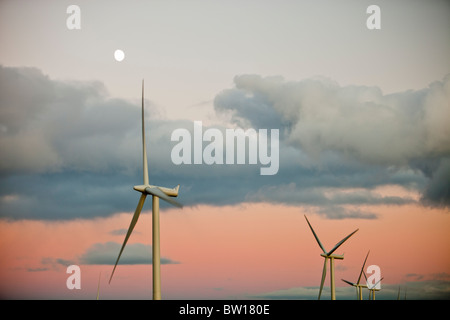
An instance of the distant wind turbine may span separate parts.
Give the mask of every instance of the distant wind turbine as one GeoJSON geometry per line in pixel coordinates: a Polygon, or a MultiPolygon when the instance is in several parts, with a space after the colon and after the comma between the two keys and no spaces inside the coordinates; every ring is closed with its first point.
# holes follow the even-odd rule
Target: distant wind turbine
{"type": "Polygon", "coordinates": [[[151,185],[149,184],[147,156],[145,138],[144,113],[144,79],[142,82],[142,138],[143,160],[143,185],[138,185],[133,187],[134,190],[141,192],[141,195],[137,207],[133,216],[125,238],[117,259],[109,281],[110,283],[122,253],[129,238],[137,222],[145,201],[147,195],[152,195],[152,246],[153,284],[153,300],[161,300],[160,261],[160,234],[159,211],[159,198],[177,207],[182,207],[182,205],[171,198],[178,196],[179,185],[174,188],[168,188],[151,185]]]}
{"type": "Polygon", "coordinates": [[[367,287],[369,291],[369,300],[375,300],[375,291],[380,291],[380,289],[376,288],[377,286],[384,278],[379,279],[374,285],[369,285],[369,283],[367,281],[367,277],[364,271],[363,273],[367,283],[367,287]]]}
{"type": "Polygon", "coordinates": [[[370,252],[370,249],[369,252],[367,254],[360,272],[358,279],[356,283],[353,283],[349,281],[342,279],[341,280],[352,286],[356,287],[358,300],[362,300],[362,288],[367,288],[367,285],[365,284],[360,284],[361,278],[364,272],[364,268],[367,260],[367,258],[370,252]]]}
{"type": "Polygon", "coordinates": [[[96,300],[99,300],[99,295],[100,285],[101,271],[100,272],[98,282],[97,295],[96,300]]]}
{"type": "Polygon", "coordinates": [[[357,229],[339,242],[329,251],[327,252],[323,246],[311,225],[305,214],[305,218],[316,240],[323,252],[321,256],[325,258],[320,288],[318,299],[320,300],[321,295],[326,274],[327,264],[327,260],[330,259],[330,275],[331,297],[331,301],[336,299],[335,291],[334,270],[334,259],[343,260],[345,256],[341,255],[333,254],[333,252],[355,233],[360,229],[357,229]]]}

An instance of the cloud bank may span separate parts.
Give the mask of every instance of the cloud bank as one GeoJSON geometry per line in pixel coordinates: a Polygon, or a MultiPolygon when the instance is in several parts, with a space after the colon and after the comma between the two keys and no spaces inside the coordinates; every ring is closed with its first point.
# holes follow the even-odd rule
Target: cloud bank
{"type": "MultiPolygon", "coordinates": [[[[146,131],[151,183],[171,187],[181,183],[179,201],[187,205],[207,204],[220,206],[248,202],[267,202],[309,207],[328,218],[376,218],[376,212],[358,207],[380,205],[404,205],[418,200],[405,196],[383,196],[376,191],[379,186],[396,185],[420,194],[422,205],[450,207],[450,130],[446,123],[450,116],[450,76],[430,84],[428,88],[384,95],[378,87],[342,86],[327,78],[313,78],[295,82],[278,77],[263,77],[256,75],[235,76],[233,87],[218,93],[214,100],[216,114],[230,120],[224,125],[231,127],[280,130],[279,171],[275,176],[259,176],[259,165],[174,165],[170,160],[171,151],[176,143],[169,140],[174,129],[183,128],[193,133],[193,122],[162,118],[156,104],[146,100],[146,131]]],[[[139,194],[132,190],[132,185],[142,184],[140,114],[140,87],[135,101],[112,98],[101,82],[82,82],[53,80],[36,68],[0,67],[0,217],[10,219],[43,219],[60,220],[106,216],[119,212],[134,210],[139,194]]],[[[214,128],[225,130],[223,125],[214,128]]]]}
{"type": "Polygon", "coordinates": [[[337,160],[362,166],[369,170],[379,167],[386,169],[392,168],[419,171],[429,179],[423,193],[423,201],[428,204],[448,206],[450,202],[449,192],[450,180],[450,130],[447,119],[450,119],[450,75],[445,76],[442,81],[431,83],[428,88],[384,95],[378,87],[352,86],[343,87],[329,79],[320,77],[296,82],[289,82],[280,77],[263,77],[256,75],[235,76],[235,88],[224,90],[215,98],[215,107],[217,111],[231,113],[231,120],[239,126],[248,127],[274,127],[282,130],[285,144],[306,154],[303,164],[317,167],[329,165],[329,156],[335,156],[337,160]]]}
{"type": "Polygon", "coordinates": [[[284,130],[288,144],[301,149],[316,157],[325,151],[330,150],[364,163],[396,165],[408,164],[409,160],[432,156],[448,156],[450,152],[450,129],[446,121],[450,116],[449,100],[450,96],[450,74],[442,80],[434,82],[427,89],[384,95],[378,87],[351,86],[341,87],[338,83],[326,78],[316,78],[295,82],[288,82],[279,77],[263,77],[256,75],[235,76],[235,88],[224,91],[216,97],[215,106],[217,111],[228,110],[233,111],[233,121],[244,126],[248,124],[255,128],[276,127],[284,130]]]}

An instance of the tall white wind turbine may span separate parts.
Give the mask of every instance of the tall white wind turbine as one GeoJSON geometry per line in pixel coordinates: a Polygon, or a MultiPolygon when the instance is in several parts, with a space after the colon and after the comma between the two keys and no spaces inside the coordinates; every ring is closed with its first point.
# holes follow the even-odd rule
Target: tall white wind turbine
{"type": "Polygon", "coordinates": [[[305,218],[316,240],[323,252],[321,256],[325,258],[324,263],[320,288],[318,299],[320,300],[321,295],[326,274],[327,264],[327,260],[330,259],[330,277],[331,297],[331,301],[336,299],[335,291],[334,270],[334,260],[336,259],[341,260],[345,259],[343,255],[332,254],[337,249],[349,238],[360,229],[357,229],[339,242],[329,251],[327,252],[323,246],[311,225],[305,214],[305,218]]]}
{"type": "Polygon", "coordinates": [[[110,283],[122,253],[129,238],[137,222],[145,201],[147,195],[152,195],[152,254],[153,276],[153,300],[161,300],[160,261],[160,244],[159,201],[160,198],[169,203],[177,207],[182,207],[182,205],[171,198],[172,197],[178,197],[179,185],[174,188],[169,188],[152,185],[149,184],[147,156],[145,138],[144,113],[144,79],[142,82],[142,138],[143,160],[143,185],[134,186],[133,189],[140,192],[141,194],[137,207],[133,216],[123,243],[110,278],[109,283],[110,283]]]}
{"type": "Polygon", "coordinates": [[[358,300],[362,300],[362,288],[367,288],[367,285],[365,284],[360,283],[362,275],[363,275],[364,271],[364,269],[370,250],[369,251],[367,254],[360,272],[358,279],[356,283],[351,282],[344,279],[340,279],[343,281],[352,286],[356,287],[358,300]]]}

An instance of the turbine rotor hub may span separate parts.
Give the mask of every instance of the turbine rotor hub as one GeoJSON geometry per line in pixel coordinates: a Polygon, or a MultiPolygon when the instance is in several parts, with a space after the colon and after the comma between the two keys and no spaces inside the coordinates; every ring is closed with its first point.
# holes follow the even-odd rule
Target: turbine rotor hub
{"type": "Polygon", "coordinates": [[[323,257],[328,258],[332,258],[340,260],[343,260],[344,259],[344,255],[342,255],[332,254],[328,255],[324,253],[321,253],[323,254],[319,254],[323,257]]]}

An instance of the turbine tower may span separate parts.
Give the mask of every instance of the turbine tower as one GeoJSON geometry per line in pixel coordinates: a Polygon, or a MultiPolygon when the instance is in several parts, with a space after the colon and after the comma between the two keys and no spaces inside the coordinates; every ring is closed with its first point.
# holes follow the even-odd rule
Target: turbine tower
{"type": "Polygon", "coordinates": [[[160,198],[169,203],[177,207],[182,207],[182,205],[171,198],[172,197],[178,197],[179,185],[174,188],[169,188],[152,185],[149,184],[147,156],[145,138],[144,113],[144,79],[142,82],[142,138],[143,160],[143,185],[134,186],[133,189],[140,192],[141,194],[140,198],[123,243],[110,278],[109,283],[110,283],[122,253],[129,238],[137,222],[147,195],[152,195],[152,247],[153,285],[153,300],[161,300],[160,264],[160,247],[159,200],[160,198]]]}
{"type": "Polygon", "coordinates": [[[101,273],[100,271],[98,282],[97,295],[96,300],[99,300],[100,283],[101,273]]]}
{"type": "Polygon", "coordinates": [[[367,258],[370,252],[370,249],[369,252],[367,254],[360,272],[358,279],[356,283],[353,283],[344,279],[340,279],[343,281],[352,286],[356,287],[358,300],[362,300],[362,288],[367,288],[367,285],[363,284],[360,283],[361,279],[362,276],[364,272],[364,268],[367,260],[367,258]]]}
{"type": "Polygon", "coordinates": [[[325,258],[324,263],[320,288],[318,299],[320,300],[321,295],[326,274],[327,264],[327,260],[330,259],[330,277],[331,297],[331,301],[336,299],[335,291],[334,270],[334,259],[343,260],[345,256],[341,255],[333,254],[333,252],[355,233],[360,229],[357,229],[339,242],[329,251],[327,252],[323,246],[311,225],[305,214],[305,218],[316,240],[323,252],[321,256],[325,258]]]}
{"type": "MultiPolygon", "coordinates": [[[[397,298],[397,300],[400,300],[400,291],[401,287],[399,286],[397,298]]],[[[407,289],[406,287],[405,287],[404,291],[405,289],[404,300],[406,300],[406,293],[407,289]]]]}

